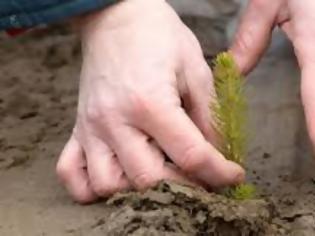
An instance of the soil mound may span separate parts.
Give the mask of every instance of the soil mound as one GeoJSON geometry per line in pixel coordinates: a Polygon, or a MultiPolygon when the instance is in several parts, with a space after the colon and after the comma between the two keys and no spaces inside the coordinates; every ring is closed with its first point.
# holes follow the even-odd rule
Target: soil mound
{"type": "Polygon", "coordinates": [[[180,235],[238,236],[265,235],[268,229],[272,218],[270,204],[263,200],[234,201],[223,196],[216,194],[207,192],[202,189],[185,186],[170,182],[163,182],[156,187],[143,193],[136,192],[122,193],[116,195],[107,201],[108,205],[114,206],[114,209],[104,226],[104,235],[112,236],[123,235],[144,236],[167,235],[171,236],[180,235]]]}

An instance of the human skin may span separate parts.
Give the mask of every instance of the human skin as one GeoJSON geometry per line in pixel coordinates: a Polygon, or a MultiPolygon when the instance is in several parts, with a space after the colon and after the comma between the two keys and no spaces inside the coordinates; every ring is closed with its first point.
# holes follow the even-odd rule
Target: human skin
{"type": "Polygon", "coordinates": [[[80,23],[82,40],[83,61],[80,79],[80,88],[77,117],[73,132],[60,157],[57,166],[57,174],[73,198],[80,203],[89,203],[100,197],[107,197],[118,191],[131,188],[143,190],[164,179],[201,184],[206,187],[214,187],[238,184],[244,180],[244,170],[236,164],[225,159],[221,153],[214,147],[216,136],[210,124],[211,118],[209,102],[214,98],[211,72],[203,57],[199,43],[191,31],[184,25],[171,7],[163,0],[131,0],[120,2],[109,8],[82,18],[80,23]],[[173,164],[165,161],[164,153],[171,159],[173,164]]]}
{"type": "MultiPolygon", "coordinates": [[[[208,103],[212,96],[213,89],[211,72],[204,61],[199,44],[191,32],[180,20],[171,8],[162,0],[129,0],[97,13],[91,15],[82,20],[83,61],[78,112],[76,124],[72,135],[61,156],[57,166],[57,173],[75,200],[82,203],[88,203],[100,197],[108,196],[120,190],[128,188],[144,189],[163,179],[171,179],[181,181],[194,181],[210,187],[240,183],[244,177],[244,171],[238,166],[228,161],[214,148],[215,134],[209,125],[211,118],[208,109],[208,103]],[[166,153],[173,161],[174,165],[166,164],[162,153],[166,153]]],[[[250,0],[232,46],[231,50],[242,72],[246,74],[254,68],[268,46],[273,29],[278,26],[284,31],[293,44],[301,70],[301,93],[309,134],[313,144],[315,144],[315,120],[312,116],[315,112],[315,83],[313,77],[315,73],[315,0],[250,0]]]]}
{"type": "Polygon", "coordinates": [[[280,27],[290,40],[294,48],[295,52],[301,71],[301,96],[306,118],[307,125],[310,138],[314,147],[315,141],[315,66],[315,0],[251,0],[248,5],[233,43],[231,50],[241,69],[245,73],[250,72],[259,61],[266,49],[270,41],[272,32],[275,27],[280,27]]]}

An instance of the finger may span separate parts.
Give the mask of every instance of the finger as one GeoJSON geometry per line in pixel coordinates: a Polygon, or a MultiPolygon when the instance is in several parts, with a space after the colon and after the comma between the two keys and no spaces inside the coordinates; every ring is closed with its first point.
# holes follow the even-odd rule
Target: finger
{"type": "Polygon", "coordinates": [[[293,31],[291,18],[289,8],[287,7],[282,7],[277,17],[277,23],[280,29],[282,29],[287,36],[291,41],[294,39],[293,36],[293,31]]]}
{"type": "MultiPolygon", "coordinates": [[[[306,112],[306,116],[309,117],[310,124],[315,123],[313,122],[314,118],[315,117],[311,115],[315,113],[315,92],[314,94],[315,88],[315,82],[314,78],[315,72],[315,63],[312,69],[312,67],[304,68],[302,71],[302,84],[301,88],[302,92],[302,96],[303,104],[305,108],[306,112]]],[[[313,125],[311,125],[312,131],[313,129],[313,125]]]]}
{"type": "Polygon", "coordinates": [[[289,40],[293,41],[294,39],[294,35],[292,27],[292,24],[289,22],[285,22],[280,25],[279,26],[287,36],[289,40]]]}
{"type": "Polygon", "coordinates": [[[149,142],[149,138],[144,134],[138,130],[134,128],[126,126],[124,129],[116,129],[121,132],[115,134],[120,138],[114,145],[115,152],[117,153],[119,160],[123,167],[128,177],[136,188],[140,190],[153,186],[163,179],[172,180],[184,183],[189,181],[180,172],[166,164],[164,156],[157,146],[149,142]]]}
{"type": "Polygon", "coordinates": [[[296,32],[296,36],[293,42],[294,46],[302,72],[301,88],[302,102],[304,107],[305,113],[308,129],[309,135],[315,148],[315,96],[314,90],[315,92],[315,47],[314,43],[315,37],[315,27],[308,27],[307,29],[303,29],[299,32],[296,32]]]}
{"type": "Polygon", "coordinates": [[[298,61],[302,71],[304,70],[310,71],[314,65],[315,54],[315,46],[314,42],[315,36],[315,27],[314,22],[315,18],[313,13],[315,8],[315,2],[311,0],[312,4],[311,6],[309,2],[308,3],[311,9],[303,7],[303,2],[292,6],[297,8],[301,8],[299,14],[295,15],[291,21],[292,21],[288,28],[288,24],[286,24],[287,28],[284,29],[289,31],[291,41],[292,41],[298,61]]]}
{"type": "Polygon", "coordinates": [[[93,201],[97,199],[96,195],[93,191],[90,185],[89,179],[86,170],[86,163],[83,152],[80,145],[73,135],[66,145],[63,151],[60,156],[56,169],[58,176],[74,199],[80,203],[88,203],[93,201]]]}
{"type": "Polygon", "coordinates": [[[314,78],[315,74],[315,62],[312,66],[304,67],[303,71],[302,72],[302,84],[301,88],[302,92],[302,100],[305,112],[306,119],[309,135],[313,145],[314,148],[315,146],[315,118],[314,120],[315,114],[315,82],[314,78]]]}
{"type": "Polygon", "coordinates": [[[132,188],[128,181],[118,160],[115,155],[107,144],[101,139],[97,137],[93,136],[89,136],[88,140],[86,140],[85,150],[87,158],[87,162],[88,172],[92,188],[97,195],[101,197],[107,197],[117,192],[132,188]]]}
{"type": "Polygon", "coordinates": [[[244,178],[244,172],[242,168],[236,164],[227,160],[210,144],[205,140],[202,134],[181,108],[171,107],[168,108],[156,106],[151,111],[152,115],[142,122],[143,129],[153,137],[177,166],[187,173],[196,176],[202,181],[213,187],[235,184],[242,182],[244,178]]]}
{"type": "Polygon", "coordinates": [[[275,25],[278,12],[283,2],[282,0],[277,1],[267,0],[251,0],[243,16],[239,27],[232,45],[231,50],[240,68],[243,73],[248,73],[258,62],[270,42],[272,31],[275,25]]]}
{"type": "Polygon", "coordinates": [[[215,92],[213,84],[213,79],[211,71],[209,67],[204,59],[200,49],[200,53],[197,53],[184,62],[183,67],[183,71],[181,81],[184,81],[186,86],[180,92],[183,102],[183,106],[186,112],[194,123],[201,131],[204,136],[208,141],[214,145],[218,143],[218,136],[212,123],[212,116],[210,107],[215,97],[215,92]]]}

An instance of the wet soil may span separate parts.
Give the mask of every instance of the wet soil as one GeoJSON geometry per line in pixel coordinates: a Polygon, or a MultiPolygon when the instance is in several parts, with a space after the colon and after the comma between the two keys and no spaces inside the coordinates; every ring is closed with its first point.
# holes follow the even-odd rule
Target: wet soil
{"type": "Polygon", "coordinates": [[[108,201],[107,204],[115,206],[116,210],[110,215],[110,220],[104,224],[104,231],[106,235],[220,235],[224,236],[253,235],[266,235],[267,230],[272,218],[272,208],[266,201],[262,200],[234,201],[213,193],[209,193],[204,190],[193,187],[184,186],[174,183],[161,183],[160,185],[143,193],[132,193],[118,194],[108,201]]]}
{"type": "MultiPolygon", "coordinates": [[[[203,235],[226,236],[275,235],[310,236],[315,235],[315,189],[313,164],[304,156],[308,156],[307,141],[299,131],[296,135],[297,154],[304,164],[299,164],[291,157],[276,152],[263,146],[253,145],[249,157],[249,180],[257,185],[260,192],[260,199],[247,201],[233,201],[201,189],[170,183],[162,183],[158,186],[143,193],[133,192],[117,194],[111,199],[89,206],[81,206],[73,203],[57,181],[54,172],[54,166],[58,156],[73,127],[76,108],[78,76],[80,65],[80,48],[78,39],[63,29],[57,27],[50,30],[48,38],[47,33],[33,33],[10,41],[2,34],[0,38],[0,223],[0,236],[46,236],[87,235],[91,236],[148,235],[203,235]]],[[[259,112],[266,113],[264,106],[256,106],[257,96],[267,99],[259,91],[267,86],[268,77],[264,72],[268,69],[273,70],[273,74],[280,78],[297,73],[294,62],[284,58],[290,58],[285,54],[274,52],[282,58],[282,62],[269,55],[253,78],[253,82],[249,87],[249,93],[255,94],[252,119],[257,119],[259,112]],[[266,80],[261,83],[261,76],[266,80]]],[[[298,102],[278,109],[288,110],[304,120],[298,102]]],[[[281,147],[292,154],[291,146],[281,147]]],[[[281,139],[274,138],[274,142],[281,143],[281,139]]],[[[263,132],[258,132],[261,137],[265,137],[263,132]]],[[[293,91],[288,85],[287,90],[293,91]]],[[[301,126],[300,130],[306,130],[301,126]]]]}

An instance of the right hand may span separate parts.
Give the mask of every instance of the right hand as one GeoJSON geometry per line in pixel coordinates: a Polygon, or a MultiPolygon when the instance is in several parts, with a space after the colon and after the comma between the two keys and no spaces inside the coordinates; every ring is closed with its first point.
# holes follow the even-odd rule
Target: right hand
{"type": "Polygon", "coordinates": [[[246,73],[252,70],[259,61],[266,49],[270,41],[272,32],[275,26],[279,26],[292,42],[300,67],[302,76],[301,83],[301,93],[309,134],[314,147],[315,147],[315,0],[251,0],[246,10],[237,33],[231,50],[235,57],[242,71],[246,73]]]}
{"type": "Polygon", "coordinates": [[[83,64],[81,73],[80,90],[77,119],[73,133],[61,156],[56,171],[74,199],[83,203],[92,201],[99,197],[104,197],[128,188],[145,189],[164,179],[169,179],[184,182],[196,179],[209,187],[237,184],[244,179],[244,171],[240,166],[227,160],[223,156],[211,143],[215,142],[214,133],[210,126],[211,120],[209,106],[213,89],[211,72],[203,57],[199,43],[193,34],[182,22],[170,6],[163,0],[127,0],[87,17],[82,24],[83,64]],[[165,163],[164,152],[170,157],[174,164],[165,163]]]}

